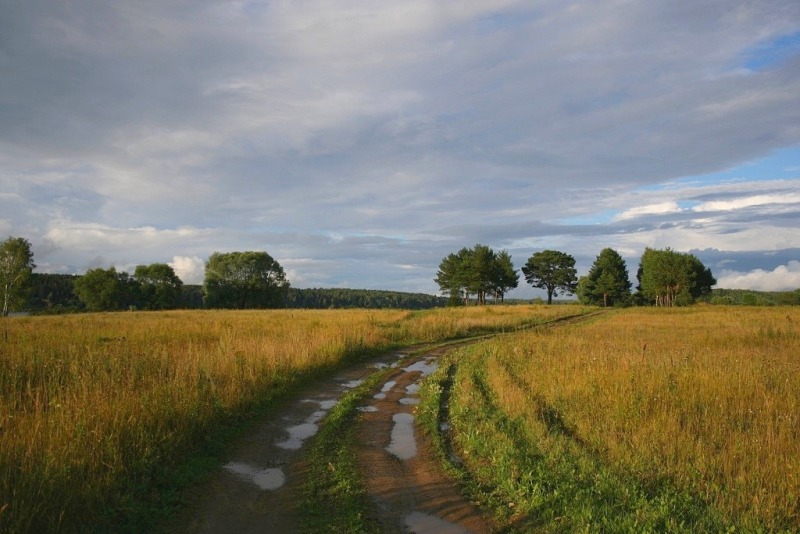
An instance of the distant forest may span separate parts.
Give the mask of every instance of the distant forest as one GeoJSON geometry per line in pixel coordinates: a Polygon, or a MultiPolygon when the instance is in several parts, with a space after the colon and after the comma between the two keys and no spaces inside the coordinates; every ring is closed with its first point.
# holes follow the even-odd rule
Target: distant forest
{"type": "MultiPolygon", "coordinates": [[[[305,289],[289,288],[285,304],[285,308],[325,309],[332,308],[384,308],[425,309],[447,306],[448,298],[426,294],[379,290],[332,288],[319,288],[305,289]]],[[[26,310],[35,313],[59,313],[83,311],[84,307],[73,291],[73,283],[80,276],[74,275],[33,273],[31,290],[26,310]]],[[[781,292],[768,292],[732,289],[713,289],[711,294],[700,300],[705,303],[719,305],[773,306],[778,305],[800,305],[800,290],[781,292]]],[[[202,309],[204,305],[201,285],[183,285],[178,308],[184,309],[202,309]]],[[[531,300],[507,299],[505,303],[542,302],[541,297],[531,300]]]]}
{"type": "MultiPolygon", "coordinates": [[[[332,288],[327,289],[319,288],[305,289],[289,288],[285,302],[285,308],[325,309],[332,308],[383,308],[426,309],[446,306],[447,298],[426,294],[379,290],[332,288]]],[[[31,290],[26,310],[35,313],[60,313],[82,311],[84,307],[73,291],[74,282],[78,279],[78,275],[32,273],[31,290]]],[[[204,307],[202,285],[183,285],[178,307],[182,309],[200,309],[204,307]]]]}

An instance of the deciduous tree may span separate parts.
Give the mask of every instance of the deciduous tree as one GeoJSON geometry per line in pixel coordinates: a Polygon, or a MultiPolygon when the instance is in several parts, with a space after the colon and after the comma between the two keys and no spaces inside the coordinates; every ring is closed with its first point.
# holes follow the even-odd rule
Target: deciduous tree
{"type": "Polygon", "coordinates": [[[690,304],[699,297],[710,293],[712,286],[716,284],[716,280],[709,269],[704,266],[700,260],[691,254],[677,252],[667,248],[663,250],[657,250],[647,247],[642,255],[637,275],[639,283],[638,290],[643,299],[651,302],[657,306],[670,306],[690,304]]]}
{"type": "Polygon", "coordinates": [[[274,308],[283,306],[289,286],[282,266],[266,252],[248,251],[247,252],[215,253],[210,256],[205,269],[205,278],[203,286],[205,300],[208,307],[221,308],[274,308]]]}
{"type": "Polygon", "coordinates": [[[155,263],[148,265],[140,265],[135,268],[134,278],[140,285],[142,304],[145,308],[153,310],[176,308],[181,298],[183,283],[175,273],[172,267],[163,263],[155,263]]]}
{"type": "Polygon", "coordinates": [[[74,282],[74,293],[89,311],[110,311],[126,309],[138,305],[138,283],[125,272],[118,272],[114,266],[108,269],[97,268],[89,270],[74,282]]]}
{"type": "Polygon", "coordinates": [[[2,300],[2,312],[0,312],[3,317],[8,316],[11,309],[21,305],[25,300],[25,296],[34,265],[30,242],[23,238],[10,237],[0,244],[0,288],[2,300]]]}

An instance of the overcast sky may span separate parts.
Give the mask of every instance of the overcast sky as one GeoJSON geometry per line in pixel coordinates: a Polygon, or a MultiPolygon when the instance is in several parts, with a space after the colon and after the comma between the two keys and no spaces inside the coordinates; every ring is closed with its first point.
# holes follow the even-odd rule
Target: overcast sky
{"type": "MultiPolygon", "coordinates": [[[[559,249],[576,257],[579,274],[585,274],[602,247],[614,247],[626,260],[633,279],[645,246],[695,253],[712,270],[722,287],[779,290],[800,288],[800,3],[796,1],[598,0],[576,1],[448,0],[358,1],[175,1],[0,0],[0,238],[23,236],[32,243],[38,272],[83,274],[88,268],[113,266],[131,272],[136,264],[170,263],[185,283],[201,283],[205,261],[212,252],[265,250],[283,265],[293,286],[371,288],[438,293],[433,277],[443,256],[478,243],[509,251],[518,268],[537,250],[559,249]]],[[[511,296],[533,296],[523,281],[511,296]]]]}

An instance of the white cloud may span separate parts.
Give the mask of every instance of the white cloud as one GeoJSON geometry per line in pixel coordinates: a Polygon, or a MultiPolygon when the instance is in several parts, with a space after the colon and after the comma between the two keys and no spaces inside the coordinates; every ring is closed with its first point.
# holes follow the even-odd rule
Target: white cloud
{"type": "Polygon", "coordinates": [[[172,262],[168,263],[173,269],[178,277],[186,284],[202,284],[205,274],[205,261],[197,256],[174,256],[172,262]]]}
{"type": "Polygon", "coordinates": [[[731,289],[747,289],[765,291],[781,291],[792,290],[800,288],[800,261],[791,261],[785,265],[781,265],[770,271],[758,269],[748,272],[724,271],[718,278],[717,287],[731,289]]]}
{"type": "Polygon", "coordinates": [[[661,215],[669,213],[679,212],[681,209],[676,202],[671,201],[631,208],[624,211],[615,217],[615,220],[626,220],[648,215],[661,215]]]}

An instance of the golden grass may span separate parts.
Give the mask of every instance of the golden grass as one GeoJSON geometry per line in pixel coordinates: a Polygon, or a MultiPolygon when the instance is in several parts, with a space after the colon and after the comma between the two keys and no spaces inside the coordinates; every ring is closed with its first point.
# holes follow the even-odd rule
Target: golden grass
{"type": "Polygon", "coordinates": [[[698,496],[746,529],[800,529],[800,310],[793,308],[696,307],[679,309],[632,309],[616,312],[585,325],[532,332],[487,342],[489,383],[501,406],[511,417],[528,417],[531,428],[538,428],[538,445],[546,448],[556,422],[560,439],[566,433],[621,473],[631,474],[646,484],[665,480],[698,496]],[[550,426],[541,423],[545,410],[550,426]]]}
{"type": "Polygon", "coordinates": [[[19,318],[0,320],[0,531],[69,531],[95,524],[113,525],[126,519],[135,500],[157,489],[162,472],[215,437],[216,428],[243,418],[274,395],[299,380],[334,367],[357,354],[403,344],[441,340],[483,330],[510,328],[532,321],[576,312],[570,308],[514,306],[452,309],[423,312],[363,310],[190,311],[98,314],[19,318]]]}

